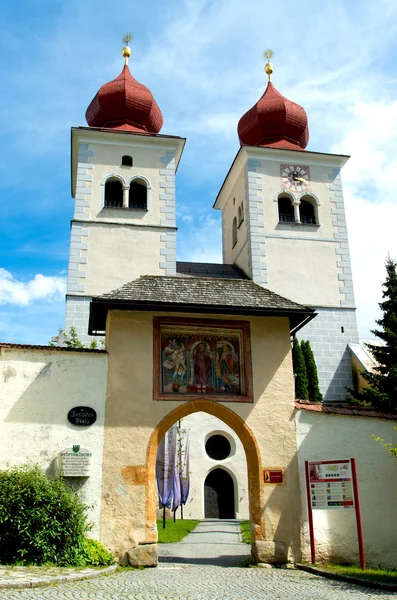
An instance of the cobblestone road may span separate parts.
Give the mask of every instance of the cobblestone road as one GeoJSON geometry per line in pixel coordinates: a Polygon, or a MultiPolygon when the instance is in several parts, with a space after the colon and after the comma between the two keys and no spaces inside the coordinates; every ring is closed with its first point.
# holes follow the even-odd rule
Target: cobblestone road
{"type": "Polygon", "coordinates": [[[162,545],[160,563],[157,569],[129,570],[95,579],[40,588],[16,590],[0,590],[0,599],[31,600],[47,599],[62,600],[205,600],[361,600],[372,598],[379,600],[396,597],[397,593],[391,593],[364,588],[350,584],[329,580],[299,570],[291,570],[238,567],[249,553],[249,546],[242,544],[237,523],[203,522],[183,543],[162,545]]]}
{"type": "Polygon", "coordinates": [[[302,571],[254,568],[183,566],[163,565],[158,568],[122,572],[114,575],[101,577],[97,579],[28,590],[1,590],[0,598],[20,600],[30,599],[79,600],[218,600],[361,600],[372,598],[382,600],[397,596],[397,594],[363,588],[357,586],[324,579],[302,571]]]}

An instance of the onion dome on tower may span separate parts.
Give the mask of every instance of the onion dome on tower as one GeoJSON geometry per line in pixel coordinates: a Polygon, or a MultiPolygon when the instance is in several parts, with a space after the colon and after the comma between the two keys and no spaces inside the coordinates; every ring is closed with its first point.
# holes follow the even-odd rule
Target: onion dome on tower
{"type": "Polygon", "coordinates": [[[263,95],[259,100],[248,112],[243,115],[238,124],[238,133],[241,145],[268,147],[297,150],[304,150],[308,143],[309,137],[307,116],[305,110],[299,105],[287,99],[276,90],[271,81],[271,75],[273,71],[273,66],[269,59],[273,56],[273,52],[268,50],[263,54],[268,61],[264,67],[269,79],[267,87],[263,95]]]}
{"type": "MultiPolygon", "coordinates": [[[[128,60],[131,55],[131,48],[127,45],[121,50],[125,60],[124,68],[118,77],[102,86],[90,104],[86,112],[86,120],[90,127],[117,129],[156,134],[160,131],[163,124],[162,113],[149,89],[133,78],[128,68],[128,60]]],[[[122,40],[127,44],[133,38],[128,34],[122,40]]]]}

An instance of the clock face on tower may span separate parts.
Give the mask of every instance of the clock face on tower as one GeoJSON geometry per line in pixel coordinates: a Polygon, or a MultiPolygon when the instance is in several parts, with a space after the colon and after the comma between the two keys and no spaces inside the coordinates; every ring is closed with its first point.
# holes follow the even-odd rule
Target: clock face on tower
{"type": "Polygon", "coordinates": [[[309,189],[310,183],[310,171],[308,166],[300,165],[294,165],[280,164],[280,173],[282,184],[282,188],[288,191],[301,192],[305,190],[309,189]]]}

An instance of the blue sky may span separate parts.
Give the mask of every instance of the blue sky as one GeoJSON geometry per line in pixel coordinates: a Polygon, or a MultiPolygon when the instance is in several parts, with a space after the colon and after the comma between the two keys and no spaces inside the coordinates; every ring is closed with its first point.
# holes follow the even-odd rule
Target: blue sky
{"type": "Polygon", "coordinates": [[[68,256],[69,230],[73,204],[70,194],[70,127],[85,124],[85,109],[101,85],[117,76],[122,68],[121,39],[125,32],[133,32],[131,73],[151,89],[165,117],[162,132],[188,138],[177,179],[178,227],[178,260],[221,261],[221,238],[219,214],[210,208],[238,148],[236,129],[239,118],[263,93],[266,83],[261,54],[267,46],[275,50],[273,82],[281,93],[304,106],[309,116],[310,141],[307,149],[353,155],[344,170],[344,184],[360,335],[367,338],[378,313],[386,254],[397,257],[397,197],[397,76],[395,62],[397,51],[397,5],[394,0],[299,0],[268,1],[258,0],[150,0],[116,4],[101,0],[46,0],[13,2],[6,0],[0,4],[0,125],[1,260],[0,265],[0,340],[25,343],[47,343],[64,321],[64,290],[68,256]]]}

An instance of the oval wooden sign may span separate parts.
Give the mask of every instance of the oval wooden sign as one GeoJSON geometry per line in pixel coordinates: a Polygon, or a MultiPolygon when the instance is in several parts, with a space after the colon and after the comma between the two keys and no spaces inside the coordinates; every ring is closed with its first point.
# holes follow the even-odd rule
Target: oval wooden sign
{"type": "Polygon", "coordinates": [[[89,407],[82,406],[78,406],[71,409],[68,413],[68,421],[72,424],[78,426],[87,426],[91,425],[96,422],[97,416],[96,411],[89,407]]]}

